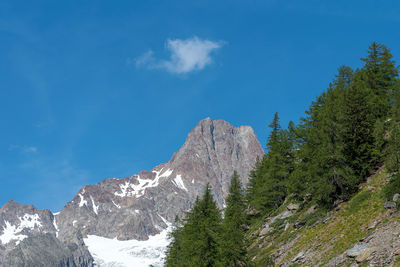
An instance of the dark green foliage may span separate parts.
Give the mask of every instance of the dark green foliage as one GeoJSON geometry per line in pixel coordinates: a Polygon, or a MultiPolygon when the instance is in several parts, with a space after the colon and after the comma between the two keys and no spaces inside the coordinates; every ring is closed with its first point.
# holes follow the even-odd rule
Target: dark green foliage
{"type": "Polygon", "coordinates": [[[244,197],[244,193],[237,172],[233,173],[229,194],[226,200],[227,205],[224,220],[221,219],[221,215],[211,194],[210,188],[208,184],[202,199],[197,198],[192,209],[187,214],[183,221],[178,218],[175,220],[174,229],[171,234],[172,240],[167,250],[165,262],[165,266],[249,266],[249,261],[247,257],[245,238],[245,228],[244,228],[246,216],[245,212],[246,208],[244,197]]]}
{"type": "Polygon", "coordinates": [[[389,172],[399,172],[400,170],[400,127],[398,123],[394,123],[391,130],[390,135],[388,142],[388,154],[385,164],[386,162],[386,167],[389,172]]]}
{"type": "Polygon", "coordinates": [[[187,215],[183,221],[183,225],[176,228],[172,234],[173,240],[171,244],[168,248],[167,255],[165,262],[165,266],[215,266],[218,258],[218,242],[221,231],[221,215],[211,194],[210,187],[207,185],[205,192],[201,200],[197,199],[192,210],[187,215]]]}
{"type": "Polygon", "coordinates": [[[302,119],[302,122],[296,130],[297,136],[297,145],[298,149],[296,153],[297,162],[294,170],[289,179],[289,192],[294,194],[303,199],[305,194],[311,194],[314,200],[323,205],[331,205],[337,198],[345,198],[354,191],[353,186],[355,177],[343,153],[344,142],[342,137],[343,127],[343,109],[344,97],[352,81],[353,73],[350,67],[342,66],[339,70],[338,74],[326,93],[324,93],[313,102],[310,108],[306,113],[308,117],[302,119]]]}
{"type": "Polygon", "coordinates": [[[400,174],[396,173],[398,174],[393,175],[390,180],[388,184],[383,188],[383,192],[387,200],[392,200],[394,194],[399,193],[400,193],[400,174]]]}
{"type": "Polygon", "coordinates": [[[268,138],[267,146],[267,150],[269,151],[273,151],[277,149],[276,147],[279,143],[280,142],[279,137],[279,135],[281,131],[280,120],[278,114],[278,112],[277,111],[274,115],[274,116],[273,120],[269,126],[271,128],[271,132],[268,138]]]}
{"type": "MultiPolygon", "coordinates": [[[[173,226],[175,230],[171,232],[169,237],[170,237],[171,242],[168,246],[167,251],[168,249],[167,257],[165,263],[166,266],[181,266],[183,265],[179,265],[180,260],[180,256],[182,252],[182,244],[181,235],[183,227],[182,222],[179,218],[177,215],[173,226]]],[[[197,198],[196,203],[198,203],[198,199],[197,198]]]]}
{"type": "Polygon", "coordinates": [[[379,119],[375,121],[373,133],[374,142],[374,147],[372,152],[373,160],[373,165],[376,166],[380,165],[381,162],[387,152],[387,136],[388,128],[389,124],[382,119],[379,119]]]}
{"type": "Polygon", "coordinates": [[[366,87],[371,90],[373,94],[371,100],[376,118],[386,118],[390,111],[391,107],[390,107],[397,81],[398,73],[398,69],[395,65],[391,52],[385,45],[374,42],[369,46],[367,58],[362,59],[365,63],[361,71],[362,75],[362,79],[366,87]]]}
{"type": "Polygon", "coordinates": [[[245,238],[245,228],[244,228],[246,216],[245,212],[246,206],[244,200],[244,194],[241,183],[239,179],[239,175],[235,171],[232,177],[228,196],[226,200],[226,205],[227,205],[222,226],[222,230],[220,246],[220,255],[217,266],[225,267],[232,266],[248,266],[249,261],[247,257],[245,238]]]}
{"type": "Polygon", "coordinates": [[[362,178],[366,177],[370,172],[373,167],[373,151],[375,143],[373,135],[375,121],[373,115],[374,110],[372,105],[367,101],[370,94],[369,89],[365,87],[363,83],[359,80],[355,80],[346,93],[343,108],[343,123],[342,137],[344,145],[343,153],[346,160],[359,178],[356,182],[360,182],[362,178]]]}
{"type": "Polygon", "coordinates": [[[262,262],[261,261],[262,266],[269,267],[274,267],[276,266],[272,258],[270,257],[265,257],[262,262]]]}
{"type": "Polygon", "coordinates": [[[400,80],[398,79],[395,85],[393,95],[393,101],[391,113],[392,113],[392,120],[394,120],[396,122],[400,122],[400,80]]]}
{"type": "Polygon", "coordinates": [[[396,138],[398,128],[394,132],[388,118],[392,113],[393,120],[400,122],[400,83],[398,79],[398,70],[387,47],[381,44],[373,42],[369,48],[366,58],[362,59],[365,63],[361,70],[353,71],[350,67],[342,66],[338,69],[338,73],[328,89],[317,98],[306,112],[306,117],[295,127],[292,122],[287,130],[282,130],[279,124],[279,118],[276,113],[270,126],[272,130],[268,139],[267,148],[268,152],[251,173],[247,194],[247,198],[251,207],[262,214],[270,213],[279,206],[287,195],[291,194],[301,200],[307,197],[325,207],[332,206],[337,199],[347,199],[358,190],[358,185],[373,171],[382,164],[382,159],[387,155],[387,164],[399,165],[400,159],[400,141],[398,148],[396,138]],[[387,139],[388,132],[392,132],[390,140],[387,139]]]}
{"type": "Polygon", "coordinates": [[[267,148],[269,152],[256,164],[256,168],[250,173],[249,182],[247,189],[247,199],[252,209],[262,215],[266,213],[267,211],[280,206],[287,195],[287,181],[290,174],[293,170],[294,164],[294,141],[293,123],[290,124],[291,130],[282,130],[279,121],[279,117],[277,113],[275,113],[272,123],[268,126],[272,129],[268,139],[267,148]]]}

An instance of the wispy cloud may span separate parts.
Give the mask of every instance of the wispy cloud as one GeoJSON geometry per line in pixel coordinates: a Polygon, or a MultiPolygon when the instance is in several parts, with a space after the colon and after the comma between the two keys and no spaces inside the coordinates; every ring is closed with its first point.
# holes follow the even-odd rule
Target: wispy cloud
{"type": "Polygon", "coordinates": [[[14,145],[10,145],[8,150],[11,151],[18,151],[22,153],[36,153],[38,150],[39,149],[35,146],[26,146],[16,145],[12,144],[14,145]]]}
{"type": "Polygon", "coordinates": [[[159,60],[154,57],[154,52],[150,50],[135,60],[136,66],[151,69],[164,69],[171,73],[179,74],[183,74],[204,69],[208,65],[212,62],[211,53],[216,50],[222,47],[224,43],[223,41],[213,41],[202,39],[195,37],[183,40],[181,39],[167,39],[166,48],[171,53],[169,60],[159,60]]]}

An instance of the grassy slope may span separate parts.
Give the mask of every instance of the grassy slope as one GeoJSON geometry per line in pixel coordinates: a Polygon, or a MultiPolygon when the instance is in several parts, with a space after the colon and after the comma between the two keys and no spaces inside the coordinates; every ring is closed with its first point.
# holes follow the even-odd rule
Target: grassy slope
{"type": "MultiPolygon", "coordinates": [[[[305,226],[298,229],[294,229],[292,224],[287,230],[279,229],[279,225],[275,225],[277,230],[271,233],[263,239],[258,238],[258,233],[263,222],[256,223],[252,229],[253,233],[252,244],[249,251],[251,257],[255,259],[257,266],[266,266],[269,257],[274,253],[279,255],[279,263],[286,262],[290,262],[300,251],[313,256],[307,259],[307,264],[316,266],[325,264],[334,257],[343,253],[361,239],[369,235],[374,229],[367,229],[375,221],[379,221],[386,222],[390,220],[398,219],[398,215],[389,217],[388,212],[384,210],[383,205],[385,201],[381,190],[385,183],[388,174],[381,170],[375,176],[371,178],[371,182],[365,185],[362,190],[349,201],[341,205],[339,211],[331,212],[330,216],[326,215],[322,220],[329,218],[326,223],[319,223],[313,226],[305,226]],[[279,249],[284,251],[283,253],[279,253],[279,249]]],[[[289,222],[305,220],[311,225],[317,218],[318,211],[312,215],[305,215],[305,208],[289,218],[289,222]]]]}

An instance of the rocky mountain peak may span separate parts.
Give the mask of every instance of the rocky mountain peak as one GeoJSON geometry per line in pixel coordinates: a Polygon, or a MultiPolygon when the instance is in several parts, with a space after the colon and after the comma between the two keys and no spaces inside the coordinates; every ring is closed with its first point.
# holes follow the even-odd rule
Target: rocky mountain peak
{"type": "Polygon", "coordinates": [[[252,128],[248,126],[234,127],[227,122],[222,120],[213,120],[207,118],[200,121],[196,126],[189,134],[183,146],[171,159],[168,163],[171,169],[178,170],[185,173],[189,173],[196,181],[200,181],[202,184],[209,183],[221,194],[216,194],[217,198],[217,202],[221,205],[228,192],[230,178],[234,170],[238,171],[243,183],[247,184],[249,171],[253,168],[256,158],[262,155],[263,151],[252,128]]]}
{"type": "MultiPolygon", "coordinates": [[[[86,239],[87,244],[95,244],[100,240],[105,243],[109,240],[133,240],[137,242],[150,242],[154,250],[143,253],[159,259],[165,245],[153,247],[153,240],[162,236],[165,244],[166,231],[177,215],[181,217],[189,210],[197,197],[203,194],[206,184],[210,184],[217,203],[222,210],[224,206],[224,199],[228,193],[230,178],[235,170],[240,174],[243,184],[247,183],[249,171],[253,168],[257,157],[263,156],[263,151],[253,130],[248,126],[234,127],[225,121],[207,118],[200,121],[188,135],[184,144],[171,158],[167,163],[160,164],[149,171],[142,171],[129,177],[106,179],[96,184],[83,186],[77,193],[72,200],[68,202],[59,214],[54,215],[49,211],[36,209],[32,206],[23,206],[12,201],[3,206],[2,210],[11,210],[13,220],[6,218],[5,212],[0,212],[0,236],[2,227],[8,231],[18,228],[18,223],[22,222],[25,214],[30,214],[27,219],[34,215],[38,222],[29,230],[23,230],[24,236],[17,240],[21,241],[28,236],[32,236],[33,240],[24,241],[23,246],[36,242],[41,243],[51,242],[60,247],[55,254],[64,256],[64,262],[84,256],[87,262],[92,261],[83,243],[82,237],[86,239]],[[80,249],[70,255],[65,248],[48,236],[41,235],[49,232],[54,235],[65,244],[76,244],[80,249]],[[31,231],[32,235],[24,234],[31,231]]],[[[7,246],[7,251],[17,244],[7,246]]],[[[21,255],[21,251],[16,254],[21,255]]]]}

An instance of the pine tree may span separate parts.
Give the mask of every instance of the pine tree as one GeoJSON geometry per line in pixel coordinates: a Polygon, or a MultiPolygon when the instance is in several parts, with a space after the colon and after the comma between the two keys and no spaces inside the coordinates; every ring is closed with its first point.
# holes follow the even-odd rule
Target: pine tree
{"type": "Polygon", "coordinates": [[[391,113],[392,117],[391,119],[397,122],[400,122],[400,79],[397,79],[397,80],[393,94],[393,101],[391,113]]]}
{"type": "MultiPolygon", "coordinates": [[[[373,135],[374,127],[374,116],[373,107],[368,100],[371,91],[365,85],[360,76],[352,84],[346,94],[343,109],[343,115],[342,122],[343,126],[342,131],[342,138],[344,145],[343,152],[346,160],[359,178],[359,182],[368,175],[373,167],[373,159],[374,139],[373,135]]],[[[365,75],[362,72],[361,75],[365,75]]]]}
{"type": "MultiPolygon", "coordinates": [[[[174,230],[170,233],[169,238],[171,241],[167,248],[167,255],[168,255],[165,261],[165,265],[167,266],[182,266],[182,264],[180,265],[181,261],[180,256],[182,253],[182,244],[181,235],[183,227],[182,222],[179,218],[180,217],[176,216],[175,221],[173,225],[174,230]]],[[[198,202],[198,198],[197,197],[195,204],[196,206],[198,202]]]]}
{"type": "Polygon", "coordinates": [[[279,207],[283,202],[287,194],[287,179],[293,170],[294,163],[293,150],[293,145],[292,141],[293,137],[293,133],[287,130],[282,130],[279,121],[278,113],[275,113],[272,123],[268,126],[271,128],[271,132],[269,136],[267,145],[268,153],[264,156],[262,161],[258,163],[255,170],[251,171],[249,185],[247,188],[247,197],[250,207],[257,211],[261,216],[274,208],[279,207]]]}
{"type": "Polygon", "coordinates": [[[344,94],[352,82],[353,76],[353,72],[351,68],[342,65],[339,69],[335,79],[330,85],[327,91],[321,94],[306,113],[308,117],[302,119],[302,122],[296,130],[297,136],[296,166],[290,177],[289,192],[294,194],[302,198],[307,194],[311,194],[313,199],[323,205],[331,205],[337,198],[344,198],[350,195],[354,190],[356,184],[352,170],[346,162],[343,152],[343,144],[341,136],[342,126],[342,113],[344,101],[344,94]]]}
{"type": "Polygon", "coordinates": [[[269,151],[273,151],[279,142],[279,135],[281,131],[280,121],[279,116],[277,111],[274,115],[273,121],[269,124],[269,128],[271,128],[271,132],[268,138],[267,146],[267,150],[269,151]]]}
{"type": "Polygon", "coordinates": [[[172,234],[173,240],[166,253],[165,266],[201,266],[208,267],[215,266],[218,258],[219,246],[219,237],[221,233],[221,215],[212,196],[210,186],[207,185],[202,199],[197,198],[192,209],[188,213],[183,221],[183,226],[175,229],[172,234]]]}
{"type": "Polygon", "coordinates": [[[371,90],[372,94],[370,100],[373,106],[375,118],[386,118],[389,114],[399,71],[394,62],[393,57],[389,49],[385,45],[375,42],[374,42],[369,46],[367,58],[360,59],[366,63],[361,70],[362,78],[365,83],[365,86],[371,90]]]}
{"type": "Polygon", "coordinates": [[[388,154],[385,164],[386,162],[386,167],[389,172],[399,172],[400,170],[400,127],[398,123],[394,123],[391,130],[390,135],[388,142],[388,154]]]}
{"type": "Polygon", "coordinates": [[[249,180],[246,188],[246,192],[245,197],[248,204],[249,202],[252,209],[250,213],[250,214],[254,215],[258,209],[255,207],[261,206],[257,204],[258,198],[257,200],[258,193],[257,193],[262,184],[263,165],[265,161],[264,159],[265,155],[264,156],[264,157],[260,159],[261,158],[257,158],[255,165],[255,167],[250,171],[249,176],[249,180]]]}
{"type": "Polygon", "coordinates": [[[244,226],[246,217],[245,210],[246,206],[244,200],[244,194],[238,173],[235,171],[231,179],[231,182],[229,190],[229,194],[226,200],[226,205],[227,205],[224,216],[222,227],[222,233],[221,237],[219,258],[217,266],[225,267],[248,266],[248,262],[245,239],[245,230],[244,226]]]}

